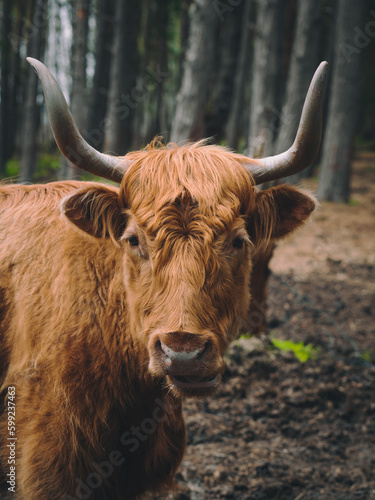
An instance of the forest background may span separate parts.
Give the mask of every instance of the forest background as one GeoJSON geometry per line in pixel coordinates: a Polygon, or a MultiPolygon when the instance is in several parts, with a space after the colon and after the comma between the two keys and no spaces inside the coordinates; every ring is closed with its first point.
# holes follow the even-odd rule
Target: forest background
{"type": "MultiPolygon", "coordinates": [[[[289,148],[293,142],[306,92],[313,73],[322,59],[329,61],[329,76],[325,94],[324,131],[321,153],[316,165],[301,175],[319,175],[318,195],[321,200],[350,201],[351,162],[355,148],[370,149],[375,147],[375,0],[30,0],[1,0],[1,61],[0,127],[0,177],[16,177],[23,182],[79,177],[82,173],[59,157],[49,126],[42,95],[36,76],[24,59],[29,56],[42,60],[56,76],[67,98],[73,115],[82,134],[96,149],[117,155],[143,147],[156,136],[176,142],[210,137],[212,142],[223,144],[254,157],[276,154],[289,148]]],[[[300,175],[287,180],[293,183],[300,181],[300,175]]]]}
{"type": "Polygon", "coordinates": [[[316,192],[321,202],[312,222],[281,242],[275,252],[258,269],[263,280],[269,275],[267,296],[259,286],[242,336],[230,345],[223,385],[212,398],[184,401],[188,448],[176,479],[182,491],[162,499],[312,500],[326,498],[367,500],[375,497],[374,463],[375,431],[375,256],[374,242],[375,194],[375,0],[0,0],[0,178],[28,183],[89,176],[63,160],[52,137],[39,80],[24,58],[31,56],[42,60],[57,78],[83,136],[99,151],[121,155],[144,146],[156,136],[177,142],[205,138],[256,158],[279,153],[292,146],[308,85],[320,61],[328,60],[329,70],[324,102],[324,121],[322,147],[314,165],[299,176],[285,179],[316,192]],[[249,336],[266,325],[269,336],[249,336]]]}

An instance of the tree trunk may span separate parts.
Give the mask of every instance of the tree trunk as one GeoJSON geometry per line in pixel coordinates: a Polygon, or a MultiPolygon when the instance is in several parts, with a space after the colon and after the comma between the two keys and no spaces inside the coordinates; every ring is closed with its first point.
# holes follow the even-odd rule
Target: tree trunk
{"type": "Polygon", "coordinates": [[[215,44],[217,27],[220,19],[215,9],[212,0],[195,0],[191,7],[191,17],[189,38],[181,87],[177,97],[177,104],[171,130],[171,142],[177,142],[192,139],[200,139],[203,131],[198,122],[202,119],[202,111],[204,107],[207,95],[209,78],[212,70],[215,51],[215,44]]]}
{"type": "Polygon", "coordinates": [[[254,47],[253,74],[250,108],[250,129],[248,142],[249,146],[248,152],[251,157],[261,157],[272,154],[274,138],[279,118],[278,105],[278,92],[280,84],[281,66],[282,38],[284,0],[263,0],[258,2],[257,9],[257,16],[254,47]]]}
{"type": "Polygon", "coordinates": [[[20,152],[22,143],[23,109],[24,101],[27,88],[24,81],[25,77],[22,70],[25,64],[23,54],[21,57],[21,52],[23,51],[25,42],[23,35],[25,28],[29,22],[27,14],[28,8],[26,0],[16,0],[13,21],[13,26],[14,30],[10,36],[13,53],[12,58],[11,108],[12,112],[9,118],[9,125],[11,137],[10,144],[10,156],[20,152]]]}
{"type": "Polygon", "coordinates": [[[110,76],[111,50],[113,38],[114,14],[114,0],[98,0],[96,18],[95,64],[95,71],[89,101],[87,125],[87,130],[84,130],[84,137],[92,146],[98,150],[102,150],[103,146],[105,122],[110,82],[110,76]]]}
{"type": "Polygon", "coordinates": [[[189,32],[190,24],[189,11],[192,1],[193,0],[183,0],[181,7],[180,18],[180,52],[178,62],[178,69],[177,88],[181,87],[183,75],[184,68],[184,64],[186,52],[186,48],[188,44],[189,32]]]}
{"type": "MultiPolygon", "coordinates": [[[[155,12],[157,8],[155,0],[151,0],[144,3],[141,25],[141,38],[143,42],[143,47],[141,61],[141,69],[140,77],[144,83],[147,76],[147,68],[150,68],[152,49],[154,44],[153,31],[153,22],[156,16],[155,12]]],[[[151,138],[153,126],[152,127],[151,97],[152,91],[148,91],[145,95],[144,99],[139,104],[136,109],[133,126],[133,140],[134,148],[139,149],[145,142],[149,142],[151,138]]]]}
{"type": "MultiPolygon", "coordinates": [[[[157,10],[157,25],[158,29],[157,46],[157,59],[159,62],[162,74],[168,74],[168,53],[167,49],[168,37],[168,27],[170,3],[169,0],[164,0],[157,10]]],[[[164,80],[162,80],[156,89],[156,113],[154,123],[154,132],[152,135],[156,134],[167,133],[167,127],[166,112],[164,98],[164,80]]]]}
{"type": "Polygon", "coordinates": [[[9,87],[10,77],[10,64],[11,48],[8,37],[6,36],[11,30],[11,9],[10,0],[3,0],[2,11],[2,16],[1,55],[1,85],[0,108],[0,175],[4,175],[7,160],[10,156],[10,149],[9,151],[11,128],[9,125],[9,120],[11,116],[11,110],[10,106],[11,102],[10,94],[11,90],[9,87]]]}
{"type": "Polygon", "coordinates": [[[363,19],[365,0],[354,2],[350,0],[338,0],[337,21],[335,37],[335,50],[333,66],[333,74],[331,82],[330,97],[319,180],[318,191],[318,199],[339,202],[348,202],[350,192],[350,165],[352,157],[353,140],[357,125],[360,73],[361,54],[366,35],[359,35],[357,30],[363,25],[363,19]]]}
{"type": "Polygon", "coordinates": [[[210,86],[213,90],[211,95],[207,113],[205,117],[205,135],[209,137],[214,137],[215,142],[220,142],[223,138],[226,124],[228,119],[234,87],[235,76],[241,38],[241,30],[244,8],[244,4],[242,3],[226,12],[226,16],[220,25],[220,29],[217,46],[217,56],[214,58],[215,62],[215,68],[210,79],[210,86]]]}
{"type": "MultiPolygon", "coordinates": [[[[22,136],[20,170],[20,179],[22,183],[31,182],[37,160],[38,152],[38,146],[37,133],[39,128],[40,116],[40,107],[37,103],[37,91],[38,81],[33,70],[28,67],[26,87],[27,90],[25,102],[22,112],[23,125],[22,136]]],[[[27,52],[29,56],[42,60],[45,48],[46,33],[48,18],[48,0],[35,0],[32,5],[31,12],[32,20],[31,18],[32,29],[29,34],[29,40],[27,52]]]]}
{"type": "Polygon", "coordinates": [[[234,87],[230,106],[230,110],[225,132],[227,145],[231,148],[237,149],[238,145],[238,141],[241,131],[242,120],[246,81],[249,74],[250,56],[251,50],[251,34],[250,19],[252,8],[253,0],[245,0],[242,22],[241,33],[241,39],[234,82],[234,87]]]}
{"type": "MultiPolygon", "coordinates": [[[[72,86],[70,108],[78,129],[82,134],[86,123],[86,65],[88,30],[88,24],[90,4],[90,0],[75,0],[74,4],[73,21],[73,41],[71,62],[72,78],[72,86]]],[[[73,164],[64,159],[63,162],[63,177],[67,179],[72,179],[80,177],[82,171],[73,164]]]]}
{"type": "Polygon", "coordinates": [[[105,128],[104,150],[113,154],[124,154],[132,147],[133,123],[136,109],[145,96],[146,88],[136,86],[138,54],[137,47],[140,19],[140,0],[117,1],[115,13],[115,26],[113,52],[111,61],[110,82],[109,105],[107,112],[105,128]]]}
{"type": "MultiPolygon", "coordinates": [[[[277,154],[287,150],[293,143],[296,134],[303,105],[308,88],[313,74],[318,65],[320,33],[320,13],[321,1],[313,0],[298,0],[298,7],[295,32],[286,88],[284,103],[282,110],[278,135],[274,151],[277,154]]],[[[302,177],[306,176],[305,170],[301,173],[286,178],[289,183],[297,183],[302,177]]]]}

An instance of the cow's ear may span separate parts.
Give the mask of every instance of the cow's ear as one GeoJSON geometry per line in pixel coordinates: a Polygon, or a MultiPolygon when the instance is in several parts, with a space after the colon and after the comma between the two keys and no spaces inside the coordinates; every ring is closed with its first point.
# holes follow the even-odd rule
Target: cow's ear
{"type": "Polygon", "coordinates": [[[255,210],[250,218],[248,228],[250,235],[255,243],[259,245],[268,244],[271,240],[280,239],[293,231],[306,221],[316,206],[316,199],[311,195],[288,185],[281,185],[256,193],[256,199],[255,210]]]}
{"type": "Polygon", "coordinates": [[[118,242],[124,230],[126,222],[126,217],[119,204],[117,191],[99,185],[84,188],[74,192],[61,200],[60,207],[62,214],[73,224],[83,231],[97,238],[106,238],[110,237],[114,242],[118,242]]]}

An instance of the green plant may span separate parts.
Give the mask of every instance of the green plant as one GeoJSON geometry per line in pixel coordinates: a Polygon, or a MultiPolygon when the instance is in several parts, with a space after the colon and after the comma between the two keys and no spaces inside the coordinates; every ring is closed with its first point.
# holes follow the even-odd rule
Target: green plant
{"type": "Polygon", "coordinates": [[[60,167],[61,156],[54,154],[45,153],[40,155],[36,168],[35,172],[33,176],[35,180],[39,180],[41,178],[49,177],[57,173],[60,167]]]}
{"type": "Polygon", "coordinates": [[[239,337],[239,339],[249,339],[253,337],[253,334],[252,334],[248,332],[244,334],[241,334],[239,337]]]}
{"type": "Polygon", "coordinates": [[[18,175],[19,173],[19,160],[17,159],[12,158],[7,161],[6,168],[5,176],[8,177],[13,177],[18,175]]]}
{"type": "Polygon", "coordinates": [[[360,357],[363,361],[368,362],[370,363],[372,360],[372,351],[370,350],[365,350],[360,356],[360,357]]]}
{"type": "Polygon", "coordinates": [[[360,203],[358,201],[354,199],[350,199],[348,203],[351,206],[356,206],[360,203]]]}
{"type": "Polygon", "coordinates": [[[291,351],[300,362],[303,363],[310,359],[316,359],[320,352],[319,348],[311,344],[306,345],[302,342],[296,343],[290,340],[283,340],[272,337],[271,340],[274,346],[278,349],[282,351],[291,351]]]}
{"type": "MultiPolygon", "coordinates": [[[[51,177],[55,177],[60,167],[61,156],[57,154],[42,153],[38,159],[33,177],[34,182],[39,180],[51,177]]],[[[6,178],[11,177],[20,177],[20,160],[17,158],[12,158],[7,161],[5,175],[6,178]]]]}

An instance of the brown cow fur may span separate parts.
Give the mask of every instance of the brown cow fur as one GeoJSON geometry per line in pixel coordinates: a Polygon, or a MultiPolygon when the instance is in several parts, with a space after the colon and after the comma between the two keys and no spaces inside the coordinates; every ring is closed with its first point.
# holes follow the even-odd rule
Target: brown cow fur
{"type": "Polygon", "coordinates": [[[306,220],[314,207],[313,198],[291,187],[281,186],[259,193],[255,191],[251,177],[240,163],[249,160],[219,147],[197,143],[163,148],[154,143],[144,150],[127,155],[126,160],[134,161],[119,189],[107,185],[71,181],[32,186],[0,185],[0,413],[0,491],[6,491],[8,467],[6,393],[9,386],[16,387],[16,486],[19,500],[81,499],[135,499],[146,491],[158,491],[172,486],[174,474],[182,458],[185,444],[185,429],[181,408],[181,394],[168,385],[164,376],[150,358],[150,341],[155,331],[208,333],[217,350],[216,366],[221,367],[223,353],[238,331],[240,317],[246,317],[249,300],[249,279],[254,255],[264,251],[274,238],[282,237],[306,220]],[[235,249],[232,243],[239,235],[244,241],[243,247],[235,249]],[[129,242],[135,233],[140,244],[134,248],[129,242]]]}

